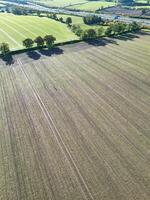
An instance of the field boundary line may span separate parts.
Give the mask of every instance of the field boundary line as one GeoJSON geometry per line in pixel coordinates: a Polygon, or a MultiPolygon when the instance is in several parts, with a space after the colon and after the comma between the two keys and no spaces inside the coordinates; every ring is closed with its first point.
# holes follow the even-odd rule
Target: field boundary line
{"type": "Polygon", "coordinates": [[[77,180],[80,181],[80,185],[81,189],[85,196],[86,197],[88,197],[88,199],[94,200],[94,198],[87,185],[76,164],[72,157],[61,136],[52,118],[44,104],[41,98],[36,90],[33,86],[27,74],[24,70],[22,66],[22,62],[18,59],[18,63],[21,70],[28,82],[31,89],[32,90],[35,97],[47,121],[49,126],[52,131],[55,138],[59,146],[62,151],[62,152],[66,158],[69,164],[72,164],[73,168],[71,167],[74,173],[78,176],[75,177],[79,179],[77,180]],[[84,190],[83,191],[82,185],[84,186],[84,190]]]}
{"type": "Polygon", "coordinates": [[[10,36],[10,35],[0,28],[0,31],[4,34],[12,41],[17,44],[17,46],[23,47],[17,42],[17,41],[10,36]]]}
{"type": "Polygon", "coordinates": [[[6,24],[8,23],[2,22],[0,22],[11,29],[21,36],[25,38],[26,38],[26,36],[20,32],[16,30],[10,25],[6,24]]]}
{"type": "Polygon", "coordinates": [[[32,24],[28,24],[29,22],[28,21],[24,23],[29,25],[28,26],[32,27],[33,26],[35,27],[33,28],[40,32],[39,35],[41,33],[42,34],[47,33],[45,34],[50,34],[46,31],[43,31],[42,29],[38,27],[35,21],[32,22],[32,24]]]}
{"type": "Polygon", "coordinates": [[[28,29],[21,25],[16,23],[16,20],[15,22],[8,19],[2,18],[2,19],[14,24],[17,26],[18,26],[23,29],[27,31],[33,35],[36,36],[38,35],[28,29]]]}
{"type": "MultiPolygon", "coordinates": [[[[63,34],[59,32],[58,31],[53,29],[52,31],[54,32],[52,33],[51,34],[55,33],[53,34],[57,34],[61,36],[63,34]]],[[[45,27],[46,26],[48,25],[46,21],[45,22],[43,18],[42,21],[43,19],[42,23],[45,27]]],[[[37,19],[33,19],[35,20],[32,22],[35,26],[37,22],[37,19]]],[[[44,33],[49,34],[51,33],[47,30],[45,32],[43,29],[42,32],[44,31],[44,33]]],[[[41,29],[37,27],[33,27],[35,28],[41,31],[41,29]]],[[[62,26],[65,26],[65,24],[61,24],[62,26]]],[[[56,24],[57,23],[60,23],[58,22],[56,20],[56,24]]],[[[46,18],[45,18],[46,20],[48,19],[46,18]]],[[[54,24],[55,22],[55,21],[53,22],[54,24]]],[[[41,28],[42,28],[42,27],[41,26],[41,28]]],[[[65,27],[63,27],[63,28],[64,28],[65,27]]],[[[52,28],[51,27],[51,29],[52,29],[52,28]]]]}

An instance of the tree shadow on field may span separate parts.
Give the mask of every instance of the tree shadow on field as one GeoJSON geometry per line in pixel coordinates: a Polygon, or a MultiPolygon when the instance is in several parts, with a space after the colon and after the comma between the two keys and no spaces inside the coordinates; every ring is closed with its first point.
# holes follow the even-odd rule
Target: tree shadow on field
{"type": "Polygon", "coordinates": [[[64,54],[63,53],[63,49],[61,49],[58,47],[53,47],[55,48],[48,50],[50,49],[40,49],[39,51],[42,55],[47,56],[51,56],[55,54],[56,55],[64,54]]]}
{"type": "Polygon", "coordinates": [[[108,38],[101,38],[103,39],[99,39],[87,40],[86,43],[88,43],[89,45],[98,46],[105,46],[110,43],[113,44],[117,45],[117,43],[114,39],[108,38]]]}
{"type": "Polygon", "coordinates": [[[137,38],[139,38],[139,36],[131,33],[126,33],[121,35],[115,36],[113,38],[125,41],[129,41],[128,40],[132,41],[137,38]]]}
{"type": "Polygon", "coordinates": [[[12,56],[13,55],[8,54],[10,55],[3,56],[2,59],[5,63],[6,65],[10,65],[14,64],[15,61],[14,60],[12,56]]]}
{"type": "Polygon", "coordinates": [[[31,51],[27,52],[28,57],[35,60],[38,60],[41,56],[38,52],[34,51],[31,51]]]}
{"type": "Polygon", "coordinates": [[[135,39],[140,38],[140,35],[150,35],[150,34],[142,32],[138,32],[140,31],[133,33],[125,33],[121,35],[115,35],[110,37],[97,39],[90,40],[86,40],[85,42],[90,45],[97,46],[106,46],[107,44],[111,44],[120,45],[117,42],[117,40],[129,41],[133,41],[135,39]]]}
{"type": "Polygon", "coordinates": [[[143,36],[147,35],[150,36],[150,32],[149,31],[145,32],[147,31],[144,31],[141,30],[136,33],[139,35],[143,35],[143,36]]]}

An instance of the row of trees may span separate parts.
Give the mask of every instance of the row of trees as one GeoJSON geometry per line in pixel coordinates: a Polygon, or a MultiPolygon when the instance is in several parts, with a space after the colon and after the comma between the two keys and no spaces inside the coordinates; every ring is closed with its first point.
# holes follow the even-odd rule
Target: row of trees
{"type": "Polygon", "coordinates": [[[126,24],[122,22],[115,22],[113,23],[109,26],[109,27],[105,29],[105,28],[101,26],[101,27],[95,30],[96,29],[92,29],[82,30],[80,26],[78,25],[73,25],[71,28],[74,33],[82,39],[84,40],[88,39],[97,38],[104,36],[108,36],[121,34],[125,32],[129,32],[133,31],[138,30],[142,27],[141,26],[135,22],[128,24],[126,24]]]}
{"type": "Polygon", "coordinates": [[[6,10],[7,13],[13,13],[15,15],[29,15],[35,13],[39,12],[38,11],[34,9],[20,6],[16,5],[18,6],[12,5],[7,5],[6,10]]]}
{"type": "Polygon", "coordinates": [[[47,17],[60,22],[63,23],[65,23],[69,26],[71,26],[72,22],[72,18],[70,17],[68,17],[64,20],[61,16],[59,19],[55,13],[50,15],[48,13],[47,17]]]}
{"type": "Polygon", "coordinates": [[[83,17],[83,22],[86,24],[90,25],[103,23],[103,21],[101,17],[94,15],[91,15],[83,17]]]}
{"type": "MultiPolygon", "coordinates": [[[[101,27],[95,30],[93,29],[82,30],[80,26],[78,25],[72,25],[71,30],[82,39],[85,40],[99,38],[103,36],[109,36],[121,34],[126,32],[130,32],[135,31],[141,29],[141,26],[135,22],[129,23],[131,24],[126,24],[122,22],[115,22],[108,27],[109,28],[103,29],[105,28],[101,26],[101,27]]],[[[34,40],[30,38],[25,39],[23,42],[23,46],[26,48],[32,48],[35,43],[37,47],[40,48],[47,46],[48,49],[52,48],[56,39],[53,35],[47,35],[44,37],[39,36],[34,39],[34,40]]],[[[1,43],[0,46],[0,50],[2,55],[6,55],[9,54],[10,51],[9,46],[7,43],[1,43]]]]}
{"type": "Polygon", "coordinates": [[[121,22],[115,22],[115,23],[110,25],[106,30],[105,35],[108,36],[112,35],[112,34],[116,35],[126,32],[130,32],[138,30],[142,29],[141,28],[141,24],[140,26],[137,22],[133,22],[128,24],[121,22]]]}
{"type": "Polygon", "coordinates": [[[37,37],[33,40],[30,38],[25,39],[23,42],[23,46],[27,48],[32,48],[35,43],[37,47],[40,48],[45,46],[46,45],[48,49],[52,48],[56,39],[53,35],[46,35],[44,38],[40,36],[37,37]]]}
{"type": "MultiPolygon", "coordinates": [[[[25,39],[23,42],[23,46],[26,48],[32,48],[35,43],[38,48],[43,48],[41,47],[47,46],[48,49],[51,49],[54,45],[55,40],[56,42],[56,38],[52,35],[47,35],[43,38],[40,36],[37,37],[33,40],[30,38],[25,39]]],[[[8,43],[7,43],[4,42],[0,44],[0,51],[3,56],[8,55],[10,53],[10,49],[8,43]]]]}

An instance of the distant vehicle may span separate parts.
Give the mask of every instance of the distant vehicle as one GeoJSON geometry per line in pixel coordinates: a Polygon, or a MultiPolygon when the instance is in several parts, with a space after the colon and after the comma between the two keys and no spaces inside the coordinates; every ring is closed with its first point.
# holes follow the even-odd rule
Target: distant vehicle
{"type": "Polygon", "coordinates": [[[116,20],[120,18],[120,16],[119,15],[115,15],[113,18],[115,19],[113,20],[116,20]]]}

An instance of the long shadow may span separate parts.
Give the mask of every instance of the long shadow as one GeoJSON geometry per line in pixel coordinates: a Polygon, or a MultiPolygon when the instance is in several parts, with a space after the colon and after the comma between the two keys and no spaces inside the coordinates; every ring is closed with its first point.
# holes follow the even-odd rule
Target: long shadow
{"type": "Polygon", "coordinates": [[[90,45],[97,46],[105,46],[110,43],[117,45],[117,43],[114,39],[108,38],[103,38],[99,39],[96,39],[84,41],[90,45]]]}
{"type": "Polygon", "coordinates": [[[48,56],[52,56],[54,54],[58,55],[63,54],[63,49],[61,49],[58,47],[54,47],[54,48],[50,50],[48,49],[40,49],[39,52],[40,53],[43,55],[48,56]]]}
{"type": "Polygon", "coordinates": [[[10,65],[14,64],[15,61],[14,60],[12,56],[13,55],[5,55],[7,56],[3,56],[2,59],[5,63],[6,65],[10,65]]]}
{"type": "Polygon", "coordinates": [[[113,37],[113,38],[125,41],[129,41],[128,40],[132,41],[136,38],[139,38],[139,36],[131,33],[123,33],[125,34],[114,36],[113,37]]]}
{"type": "Polygon", "coordinates": [[[28,57],[32,59],[36,60],[40,59],[41,56],[38,52],[34,51],[30,51],[28,52],[27,53],[28,57]]]}
{"type": "Polygon", "coordinates": [[[149,35],[150,37],[150,32],[142,31],[140,31],[136,34],[141,35],[145,36],[143,35],[149,35]]]}
{"type": "Polygon", "coordinates": [[[117,39],[121,40],[126,41],[130,40],[131,41],[135,39],[135,38],[139,38],[141,34],[142,35],[150,35],[150,34],[142,32],[138,32],[140,31],[133,33],[125,33],[121,35],[118,35],[114,36],[116,35],[107,38],[103,38],[90,40],[84,41],[90,45],[97,46],[105,46],[110,43],[113,44],[118,45],[117,40],[115,39],[117,39]]]}
{"type": "Polygon", "coordinates": [[[90,45],[97,46],[106,46],[106,45],[111,43],[112,44],[119,45],[117,42],[118,38],[120,40],[128,41],[129,40],[131,41],[135,39],[135,38],[139,38],[140,36],[137,35],[144,34],[144,33],[137,32],[136,34],[132,33],[125,33],[121,35],[118,35],[114,36],[116,35],[106,38],[97,39],[93,40],[90,40],[84,41],[90,45]]]}

